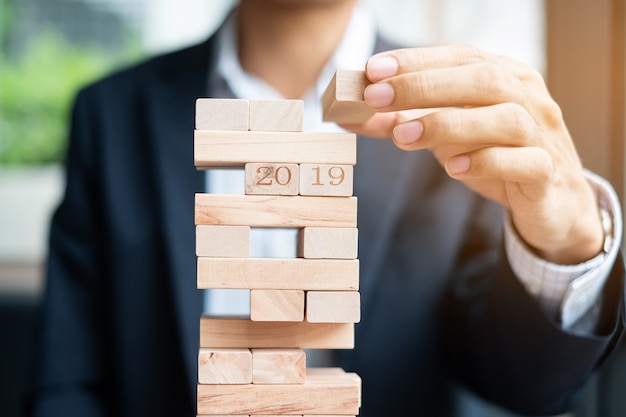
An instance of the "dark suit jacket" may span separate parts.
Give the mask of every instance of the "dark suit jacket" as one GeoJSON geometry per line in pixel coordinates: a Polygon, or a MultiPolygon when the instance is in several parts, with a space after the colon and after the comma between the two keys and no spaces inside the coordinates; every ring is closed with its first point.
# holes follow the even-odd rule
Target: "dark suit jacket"
{"type": "MultiPolygon", "coordinates": [[[[204,191],[204,176],[193,167],[194,102],[198,96],[228,96],[228,89],[212,70],[215,63],[213,39],[200,45],[156,58],[108,78],[82,91],[76,99],[67,164],[67,191],[51,226],[50,251],[38,370],[32,408],[39,416],[194,416],[197,356],[202,298],[195,284],[194,193],[204,191]]],[[[623,268],[619,259],[604,293],[602,322],[594,335],[578,336],[560,331],[524,291],[508,267],[501,244],[502,208],[471,193],[464,185],[448,178],[430,153],[398,151],[390,141],[359,138],[354,187],[359,203],[362,321],[356,328],[356,350],[337,352],[338,364],[363,376],[363,416],[452,416],[451,386],[460,381],[484,397],[523,413],[555,413],[569,406],[585,380],[613,350],[624,328],[623,295],[623,268]]]]}

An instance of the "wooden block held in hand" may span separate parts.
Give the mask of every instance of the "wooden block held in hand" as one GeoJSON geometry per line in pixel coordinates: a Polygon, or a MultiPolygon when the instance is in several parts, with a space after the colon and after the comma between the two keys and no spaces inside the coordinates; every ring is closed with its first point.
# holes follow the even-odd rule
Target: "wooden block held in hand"
{"type": "Polygon", "coordinates": [[[320,323],[298,322],[258,322],[240,318],[215,318],[207,316],[203,316],[200,321],[200,347],[232,348],[286,348],[317,349],[352,349],[354,345],[354,323],[320,323]]]}
{"type": "Polygon", "coordinates": [[[243,167],[247,162],[292,163],[320,163],[356,165],[356,135],[351,133],[285,132],[273,132],[251,131],[244,132],[224,131],[194,130],[194,160],[195,166],[200,168],[215,167],[243,167]]]}
{"type": "Polygon", "coordinates": [[[198,225],[196,228],[196,255],[200,257],[222,257],[247,258],[250,254],[250,226],[232,226],[210,225],[198,225]]]}
{"type": "Polygon", "coordinates": [[[218,258],[198,257],[197,262],[197,289],[274,289],[297,290],[358,290],[359,282],[359,261],[355,259],[312,259],[290,258],[218,258]]]}
{"type": "Polygon", "coordinates": [[[354,415],[359,413],[361,390],[361,382],[357,375],[352,373],[346,373],[342,375],[333,375],[332,381],[326,376],[307,376],[305,384],[290,384],[268,385],[255,384],[243,385],[197,385],[197,408],[198,414],[204,414],[211,413],[216,414],[271,415],[354,415]]]}
{"type": "Polygon", "coordinates": [[[345,70],[339,69],[335,74],[322,96],[323,116],[323,121],[333,121],[342,124],[362,124],[375,114],[369,107],[364,100],[364,91],[369,83],[365,75],[364,71],[356,70],[345,70]]]}
{"type": "Polygon", "coordinates": [[[358,228],[329,228],[307,227],[299,230],[298,241],[298,257],[309,259],[356,259],[358,254],[358,228]]]}
{"type": "Polygon", "coordinates": [[[301,349],[252,349],[252,384],[301,384],[305,383],[306,371],[306,353],[301,349]]]}
{"type": "Polygon", "coordinates": [[[297,228],[312,226],[325,227],[356,227],[357,217],[357,197],[340,198],[307,196],[271,196],[249,195],[226,195],[197,193],[195,197],[195,223],[213,225],[244,225],[254,227],[274,227],[297,228]]]}
{"type": "Polygon", "coordinates": [[[252,355],[250,349],[230,349],[208,348],[200,348],[198,358],[198,382],[201,384],[250,384],[252,381],[252,355]]]}
{"type": "Polygon", "coordinates": [[[306,321],[313,323],[358,323],[360,320],[360,293],[356,291],[308,291],[306,295],[306,321]]]}
{"type": "Polygon", "coordinates": [[[250,131],[295,132],[301,132],[303,123],[303,100],[250,100],[250,131]]]}
{"type": "Polygon", "coordinates": [[[322,196],[353,196],[353,166],[349,165],[315,164],[300,164],[300,176],[299,195],[322,196]]]}
{"type": "Polygon", "coordinates": [[[299,187],[299,164],[269,163],[247,163],[245,166],[245,194],[264,195],[297,195],[299,187]]]}
{"type": "Polygon", "coordinates": [[[305,298],[303,290],[250,290],[250,318],[254,321],[288,321],[295,322],[304,320],[304,312],[305,298]]]}
{"type": "Polygon", "coordinates": [[[195,127],[199,130],[215,130],[238,131],[249,131],[249,100],[241,99],[221,99],[201,98],[196,100],[196,118],[195,127]]]}

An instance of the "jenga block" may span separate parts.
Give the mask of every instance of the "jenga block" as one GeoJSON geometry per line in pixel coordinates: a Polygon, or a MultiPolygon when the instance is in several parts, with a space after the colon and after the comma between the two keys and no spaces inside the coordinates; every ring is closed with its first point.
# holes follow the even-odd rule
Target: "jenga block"
{"type": "Polygon", "coordinates": [[[356,259],[358,254],[358,228],[329,228],[307,227],[299,230],[297,256],[309,259],[356,259]]]}
{"type": "Polygon", "coordinates": [[[355,70],[343,70],[341,69],[336,72],[324,93],[322,97],[323,113],[323,120],[328,121],[332,121],[343,124],[359,124],[368,120],[374,113],[369,107],[364,100],[364,91],[369,83],[363,71],[355,70]]]}
{"type": "Polygon", "coordinates": [[[303,123],[303,100],[250,100],[250,125],[249,130],[254,131],[293,132],[301,132],[303,123]]]}
{"type": "Polygon", "coordinates": [[[318,163],[356,165],[356,135],[349,133],[276,132],[249,132],[195,130],[194,135],[194,160],[197,168],[238,166],[243,167],[246,162],[299,163],[318,163]]]}
{"type": "Polygon", "coordinates": [[[198,414],[216,413],[227,414],[262,415],[342,415],[357,415],[360,402],[360,383],[355,374],[346,373],[345,376],[338,375],[332,382],[325,377],[307,376],[305,384],[291,384],[269,385],[254,384],[244,385],[197,385],[197,408],[198,414]]]}
{"type": "Polygon", "coordinates": [[[226,195],[198,193],[195,197],[195,224],[220,225],[245,225],[253,227],[274,227],[297,228],[313,226],[322,227],[356,227],[357,211],[357,197],[340,198],[304,196],[269,196],[247,195],[226,195]]]}
{"type": "Polygon", "coordinates": [[[353,192],[353,166],[349,165],[309,164],[300,164],[300,173],[299,194],[303,195],[318,196],[352,196],[353,192]]]}
{"type": "Polygon", "coordinates": [[[252,384],[301,384],[305,383],[306,371],[306,353],[301,349],[252,349],[252,384]]]}
{"type": "Polygon", "coordinates": [[[252,382],[252,355],[250,349],[230,349],[200,348],[198,358],[198,382],[202,384],[248,384],[252,382]]]}
{"type": "Polygon", "coordinates": [[[308,291],[306,303],[306,321],[313,323],[358,323],[360,320],[360,293],[356,291],[308,291]]]}
{"type": "Polygon", "coordinates": [[[200,321],[200,346],[216,348],[275,348],[328,349],[352,349],[354,345],[354,323],[320,323],[298,322],[259,322],[238,318],[218,318],[203,316],[200,321]]]}
{"type": "Polygon", "coordinates": [[[297,195],[299,187],[299,164],[269,163],[247,163],[245,166],[245,194],[272,195],[297,195]]]}
{"type": "Polygon", "coordinates": [[[249,130],[249,100],[241,99],[217,99],[201,98],[196,101],[196,117],[195,128],[201,130],[212,130],[245,131],[249,130]]]}
{"type": "Polygon", "coordinates": [[[361,392],[362,382],[360,376],[355,373],[348,373],[340,367],[325,367],[321,368],[307,368],[307,377],[314,378],[319,382],[335,382],[339,377],[342,381],[345,380],[350,380],[359,386],[359,408],[361,405],[361,392]]]}
{"type": "Polygon", "coordinates": [[[250,290],[250,318],[254,321],[303,321],[304,317],[304,303],[305,299],[303,290],[250,290]]]}
{"type": "Polygon", "coordinates": [[[206,257],[228,257],[245,258],[250,256],[250,226],[244,226],[198,225],[196,228],[196,255],[206,257]]]}
{"type": "Polygon", "coordinates": [[[270,289],[301,290],[343,290],[347,291],[359,289],[359,260],[355,259],[346,260],[324,259],[278,258],[209,258],[199,257],[197,261],[197,289],[270,289]]]}

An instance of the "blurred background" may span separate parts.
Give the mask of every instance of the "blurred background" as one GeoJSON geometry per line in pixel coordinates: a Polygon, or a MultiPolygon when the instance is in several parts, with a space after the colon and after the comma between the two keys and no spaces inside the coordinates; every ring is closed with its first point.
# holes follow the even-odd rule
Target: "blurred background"
{"type": "MultiPolygon", "coordinates": [[[[78,88],[106,74],[152,55],[201,41],[210,35],[235,3],[230,0],[0,0],[0,416],[11,417],[20,415],[19,406],[32,366],[31,358],[35,317],[44,285],[42,276],[49,219],[60,198],[64,185],[62,162],[66,144],[69,108],[78,88]]],[[[458,42],[475,45],[492,52],[509,55],[536,68],[546,76],[553,94],[561,104],[572,131],[587,165],[612,181],[622,197],[624,185],[624,23],[626,19],[622,0],[362,0],[373,9],[382,34],[397,43],[412,46],[458,42]]],[[[625,373],[623,361],[616,361],[605,378],[594,381],[588,400],[577,415],[610,417],[609,400],[596,394],[615,391],[614,379],[625,373]]],[[[467,396],[467,416],[510,416],[467,396]]]]}

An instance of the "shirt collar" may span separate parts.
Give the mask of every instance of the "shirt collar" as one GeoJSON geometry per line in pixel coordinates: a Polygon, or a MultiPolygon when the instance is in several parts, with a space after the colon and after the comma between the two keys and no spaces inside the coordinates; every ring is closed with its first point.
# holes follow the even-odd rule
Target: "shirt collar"
{"type": "MultiPolygon", "coordinates": [[[[363,69],[368,58],[373,54],[376,40],[376,29],[372,15],[363,5],[357,3],[347,28],[334,54],[321,72],[314,89],[304,97],[306,106],[306,97],[314,97],[318,100],[337,69],[363,69]]],[[[229,15],[218,35],[218,49],[219,47],[217,70],[219,75],[224,79],[236,97],[251,99],[282,99],[281,95],[274,89],[258,77],[244,71],[239,62],[237,48],[236,12],[229,15]]]]}

